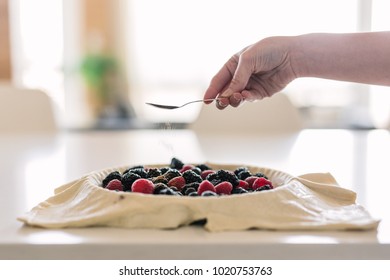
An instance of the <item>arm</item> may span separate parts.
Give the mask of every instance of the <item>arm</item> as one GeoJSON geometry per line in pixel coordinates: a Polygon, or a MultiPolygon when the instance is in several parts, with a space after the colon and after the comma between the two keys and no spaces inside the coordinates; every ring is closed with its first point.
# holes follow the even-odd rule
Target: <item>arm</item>
{"type": "Polygon", "coordinates": [[[271,37],[264,39],[234,55],[213,78],[203,98],[221,97],[216,107],[222,109],[229,105],[237,106],[244,100],[250,101],[270,96],[281,90],[297,77],[313,77],[380,85],[390,85],[390,32],[373,32],[367,33],[330,34],[323,33],[286,37],[271,37]]]}
{"type": "Polygon", "coordinates": [[[311,34],[298,36],[293,57],[295,61],[294,69],[299,77],[314,77],[370,84],[390,86],[390,32],[374,32],[370,33],[332,34],[311,34]]]}

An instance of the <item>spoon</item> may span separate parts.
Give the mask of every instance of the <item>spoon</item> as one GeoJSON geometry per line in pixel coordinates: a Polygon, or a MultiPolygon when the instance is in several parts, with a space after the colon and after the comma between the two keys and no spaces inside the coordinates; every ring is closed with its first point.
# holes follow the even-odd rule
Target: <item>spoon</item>
{"type": "Polygon", "coordinates": [[[206,101],[211,101],[218,100],[218,98],[214,98],[212,99],[208,99],[196,100],[188,102],[178,106],[172,105],[167,105],[152,103],[146,102],[147,105],[150,105],[158,108],[165,109],[169,109],[169,110],[173,109],[177,109],[193,103],[201,102],[206,101]]]}

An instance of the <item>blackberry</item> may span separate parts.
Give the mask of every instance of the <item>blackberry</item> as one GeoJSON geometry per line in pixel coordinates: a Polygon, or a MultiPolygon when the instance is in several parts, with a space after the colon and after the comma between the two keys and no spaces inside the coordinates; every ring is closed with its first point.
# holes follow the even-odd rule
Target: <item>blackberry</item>
{"type": "Polygon", "coordinates": [[[161,167],[160,170],[161,174],[165,174],[169,169],[169,167],[161,167]]]}
{"type": "Polygon", "coordinates": [[[133,168],[135,169],[130,169],[132,170],[128,171],[134,173],[138,175],[142,178],[148,178],[148,175],[144,168],[133,168]]]}
{"type": "Polygon", "coordinates": [[[240,175],[238,174],[245,171],[249,171],[247,167],[240,167],[234,170],[234,174],[237,176],[240,175]]]}
{"type": "Polygon", "coordinates": [[[201,170],[202,171],[209,170],[213,169],[212,168],[205,164],[199,164],[195,166],[201,170]]]}
{"type": "Polygon", "coordinates": [[[160,194],[161,191],[169,187],[166,184],[162,183],[156,183],[154,189],[153,194],[160,194]]]}
{"type": "Polygon", "coordinates": [[[237,176],[240,180],[244,180],[249,177],[252,176],[251,172],[247,171],[244,171],[240,172],[237,176]]]}
{"type": "Polygon", "coordinates": [[[206,178],[206,180],[210,181],[214,186],[222,182],[226,181],[231,183],[233,187],[233,188],[239,185],[239,180],[237,176],[232,172],[231,172],[224,170],[218,170],[218,171],[212,174],[209,174],[206,178]]]}
{"type": "Polygon", "coordinates": [[[248,168],[246,167],[241,167],[237,168],[234,172],[234,173],[240,180],[244,180],[252,175],[248,168]]]}
{"type": "Polygon", "coordinates": [[[186,170],[188,171],[183,172],[182,176],[183,176],[187,184],[195,182],[201,183],[203,181],[200,175],[196,174],[195,172],[191,170],[186,170]]]}
{"type": "Polygon", "coordinates": [[[102,184],[103,187],[106,187],[111,180],[116,179],[120,180],[122,179],[122,175],[118,171],[114,171],[110,173],[103,179],[102,184]]]}
{"type": "Polygon", "coordinates": [[[248,191],[243,188],[239,187],[237,188],[233,188],[232,193],[233,194],[239,194],[248,193],[248,191]]]}
{"type": "Polygon", "coordinates": [[[255,191],[257,192],[258,191],[270,190],[271,188],[271,186],[267,185],[265,185],[261,187],[256,189],[255,191]]]}
{"type": "Polygon", "coordinates": [[[201,175],[202,171],[200,168],[196,167],[192,169],[190,169],[196,173],[196,174],[201,175]]]}
{"type": "Polygon", "coordinates": [[[134,169],[141,169],[139,168],[144,169],[144,166],[142,165],[136,165],[138,166],[133,166],[127,169],[122,173],[125,174],[128,172],[133,170],[134,169]]]}
{"type": "Polygon", "coordinates": [[[128,172],[123,175],[121,180],[123,187],[123,191],[127,191],[129,192],[131,191],[131,187],[134,181],[141,178],[141,176],[132,172],[128,172]]]}
{"type": "Polygon", "coordinates": [[[169,181],[174,178],[182,175],[179,170],[170,168],[171,169],[167,169],[169,170],[162,175],[169,181]]]}
{"type": "Polygon", "coordinates": [[[161,173],[160,169],[156,168],[151,168],[149,169],[148,169],[147,173],[147,177],[150,178],[157,177],[163,174],[161,173]]]}
{"type": "Polygon", "coordinates": [[[258,173],[253,174],[253,176],[260,177],[265,177],[263,178],[268,179],[266,175],[260,172],[256,172],[258,173]]]}
{"type": "Polygon", "coordinates": [[[155,184],[161,183],[166,184],[168,184],[168,180],[162,175],[161,175],[157,177],[154,177],[152,180],[152,182],[155,184]]]}
{"type": "Polygon", "coordinates": [[[180,160],[174,157],[171,159],[170,168],[180,170],[184,165],[184,163],[180,160]]]}

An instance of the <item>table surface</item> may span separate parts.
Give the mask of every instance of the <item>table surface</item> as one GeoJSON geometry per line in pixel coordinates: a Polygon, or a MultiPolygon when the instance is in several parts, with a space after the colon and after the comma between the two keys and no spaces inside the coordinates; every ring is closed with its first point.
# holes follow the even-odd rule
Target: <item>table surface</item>
{"type": "Polygon", "coordinates": [[[161,130],[97,131],[78,131],[62,132],[52,135],[4,135],[0,137],[0,187],[2,191],[0,198],[0,259],[390,259],[390,184],[388,179],[390,162],[390,132],[386,130],[344,130],[308,129],[295,134],[254,135],[198,135],[190,130],[161,130]],[[343,187],[357,192],[357,202],[365,207],[373,217],[381,220],[377,231],[281,231],[256,230],[210,233],[201,227],[193,226],[170,230],[95,228],[50,230],[25,226],[16,220],[18,216],[52,195],[55,188],[92,171],[117,166],[158,163],[167,165],[173,155],[185,162],[201,162],[208,161],[217,163],[257,165],[281,170],[296,176],[316,172],[330,172],[343,187]]]}

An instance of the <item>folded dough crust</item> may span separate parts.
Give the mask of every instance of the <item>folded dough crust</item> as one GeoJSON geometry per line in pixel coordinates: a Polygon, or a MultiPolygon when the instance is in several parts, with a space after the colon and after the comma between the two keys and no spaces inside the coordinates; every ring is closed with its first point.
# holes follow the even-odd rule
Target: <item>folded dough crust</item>
{"type": "MultiPolygon", "coordinates": [[[[263,172],[273,182],[275,189],[267,191],[236,195],[213,197],[196,197],[153,195],[136,193],[111,191],[100,187],[102,179],[114,170],[124,171],[127,167],[111,168],[90,173],[79,179],[57,188],[53,196],[40,203],[31,210],[17,219],[28,225],[46,228],[60,228],[102,226],[132,228],[146,228],[169,229],[185,226],[200,220],[205,220],[204,227],[209,231],[245,230],[250,229],[295,230],[369,230],[378,228],[379,220],[373,219],[363,206],[356,204],[356,193],[339,186],[331,174],[327,173],[314,173],[295,177],[284,172],[267,168],[252,166],[247,166],[251,172],[263,172]]],[[[233,170],[240,166],[234,165],[206,163],[214,169],[233,170]]],[[[150,167],[162,167],[162,165],[150,165],[150,167]]]]}

